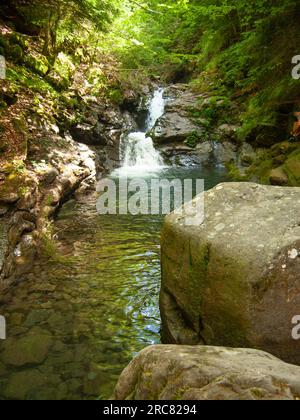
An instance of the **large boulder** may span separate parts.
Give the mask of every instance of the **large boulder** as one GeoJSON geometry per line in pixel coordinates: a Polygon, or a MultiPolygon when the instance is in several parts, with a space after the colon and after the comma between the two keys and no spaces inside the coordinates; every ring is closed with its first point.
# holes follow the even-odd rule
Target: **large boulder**
{"type": "Polygon", "coordinates": [[[156,143],[163,144],[167,144],[173,142],[182,142],[186,140],[191,136],[196,134],[200,136],[204,132],[201,128],[193,123],[188,117],[182,116],[175,112],[166,112],[158,121],[153,129],[150,133],[151,136],[156,143]]]}
{"type": "Polygon", "coordinates": [[[247,349],[233,349],[220,347],[192,346],[160,346],[149,347],[139,354],[123,372],[116,387],[114,397],[119,400],[295,400],[300,398],[300,367],[287,364],[268,354],[260,351],[247,349]]]}
{"type": "Polygon", "coordinates": [[[224,183],[205,193],[205,218],[202,224],[188,225],[185,218],[178,214],[173,213],[166,218],[162,235],[162,285],[160,302],[163,325],[163,339],[164,343],[218,345],[222,346],[255,348],[265,350],[289,362],[300,364],[300,343],[292,338],[292,319],[300,313],[300,188],[291,188],[264,186],[251,183],[224,183]]]}
{"type": "Polygon", "coordinates": [[[203,128],[194,122],[190,110],[197,102],[200,96],[192,92],[188,86],[179,84],[166,89],[165,94],[167,100],[164,114],[157,122],[153,129],[151,130],[150,134],[156,144],[162,144],[179,143],[189,139],[191,136],[200,138],[203,133],[203,128]]]}

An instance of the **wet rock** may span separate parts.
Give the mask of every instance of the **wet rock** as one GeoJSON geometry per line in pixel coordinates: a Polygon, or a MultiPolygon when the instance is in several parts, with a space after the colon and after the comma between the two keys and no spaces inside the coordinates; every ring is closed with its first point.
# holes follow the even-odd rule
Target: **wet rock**
{"type": "Polygon", "coordinates": [[[36,204],[37,200],[37,195],[35,191],[31,191],[27,193],[26,193],[22,196],[17,204],[17,209],[20,210],[29,211],[27,210],[33,209],[36,204]]]}
{"type": "Polygon", "coordinates": [[[24,326],[30,328],[38,324],[40,324],[46,321],[49,317],[50,316],[49,311],[43,310],[33,310],[33,311],[29,313],[24,323],[24,326]]]}
{"type": "Polygon", "coordinates": [[[25,336],[19,339],[9,338],[3,345],[3,350],[0,357],[3,363],[14,366],[21,367],[28,365],[39,365],[45,360],[53,344],[53,339],[51,333],[45,330],[38,328],[34,328],[25,336]]]}
{"type": "Polygon", "coordinates": [[[115,389],[115,399],[120,400],[295,400],[300,398],[300,367],[289,365],[266,353],[257,350],[199,346],[152,346],[141,352],[123,372],[115,389]]]}
{"type": "Polygon", "coordinates": [[[7,247],[7,226],[5,221],[1,219],[0,222],[0,271],[2,266],[7,247]]]}
{"type": "Polygon", "coordinates": [[[188,344],[203,343],[211,345],[258,348],[269,352],[288,362],[300,364],[299,343],[292,339],[292,318],[299,312],[300,302],[300,215],[299,211],[300,193],[299,188],[289,188],[262,186],[250,183],[229,183],[220,185],[205,193],[205,222],[195,220],[195,225],[187,225],[185,217],[173,213],[166,218],[162,235],[162,274],[161,311],[163,323],[163,338],[166,343],[188,344]]]}
{"type": "Polygon", "coordinates": [[[49,168],[42,176],[42,183],[46,186],[48,186],[52,184],[56,179],[59,175],[59,172],[54,168],[49,168]]]}
{"type": "Polygon", "coordinates": [[[59,376],[47,373],[42,373],[36,369],[31,369],[20,372],[13,373],[10,377],[4,392],[4,397],[8,399],[20,400],[33,399],[35,400],[58,399],[58,391],[61,385],[59,376]]]}
{"type": "Polygon", "coordinates": [[[223,164],[232,163],[237,161],[237,147],[232,143],[228,142],[218,143],[219,142],[215,143],[214,152],[214,157],[217,162],[223,164]]]}
{"type": "Polygon", "coordinates": [[[284,167],[278,167],[280,168],[273,169],[270,174],[270,181],[271,185],[278,186],[284,186],[288,185],[289,181],[288,177],[283,168],[284,167]]]}

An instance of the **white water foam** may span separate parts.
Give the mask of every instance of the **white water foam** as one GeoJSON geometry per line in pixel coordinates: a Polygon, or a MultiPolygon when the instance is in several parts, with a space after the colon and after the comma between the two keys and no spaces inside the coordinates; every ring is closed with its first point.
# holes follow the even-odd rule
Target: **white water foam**
{"type": "Polygon", "coordinates": [[[164,88],[160,88],[155,91],[149,107],[149,115],[146,126],[146,132],[136,132],[132,133],[124,137],[121,146],[121,150],[123,150],[123,163],[121,168],[114,172],[116,174],[120,176],[132,176],[158,172],[160,170],[164,168],[164,163],[160,153],[155,149],[152,138],[146,136],[147,131],[151,130],[157,121],[164,113],[165,106],[164,95],[164,88]]]}

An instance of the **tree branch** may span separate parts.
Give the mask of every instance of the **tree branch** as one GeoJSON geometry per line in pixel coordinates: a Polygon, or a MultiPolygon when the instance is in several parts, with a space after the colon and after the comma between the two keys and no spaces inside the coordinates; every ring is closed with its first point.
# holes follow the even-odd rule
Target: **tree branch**
{"type": "Polygon", "coordinates": [[[137,1],[133,0],[129,0],[132,2],[130,3],[133,3],[139,7],[150,13],[155,14],[163,15],[162,14],[162,13],[158,11],[148,8],[148,7],[141,4],[137,1]]]}

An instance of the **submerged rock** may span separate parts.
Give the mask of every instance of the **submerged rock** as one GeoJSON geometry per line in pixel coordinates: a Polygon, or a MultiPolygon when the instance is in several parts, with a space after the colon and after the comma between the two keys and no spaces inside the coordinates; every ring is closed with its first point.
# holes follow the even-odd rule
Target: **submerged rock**
{"type": "Polygon", "coordinates": [[[257,350],[199,346],[150,346],[137,356],[123,372],[115,390],[115,398],[119,400],[292,400],[299,399],[300,393],[300,367],[287,364],[269,354],[257,350]]]}
{"type": "Polygon", "coordinates": [[[20,367],[27,365],[39,365],[45,360],[53,344],[53,339],[51,333],[40,328],[36,327],[30,331],[27,335],[19,339],[9,338],[3,345],[3,351],[0,356],[0,358],[4,364],[20,367]]]}
{"type": "Polygon", "coordinates": [[[67,387],[60,380],[60,376],[53,374],[45,374],[36,369],[32,369],[13,373],[10,377],[7,385],[4,391],[4,397],[8,399],[21,400],[31,399],[34,400],[52,400],[66,396],[66,392],[61,393],[62,387],[67,387]]]}
{"type": "Polygon", "coordinates": [[[222,345],[233,347],[251,347],[265,350],[289,362],[300,364],[299,342],[292,338],[292,318],[300,312],[300,189],[256,185],[251,183],[225,183],[205,193],[205,223],[188,226],[184,217],[174,213],[166,218],[162,235],[162,273],[161,310],[163,325],[163,339],[165,343],[222,345]]]}

